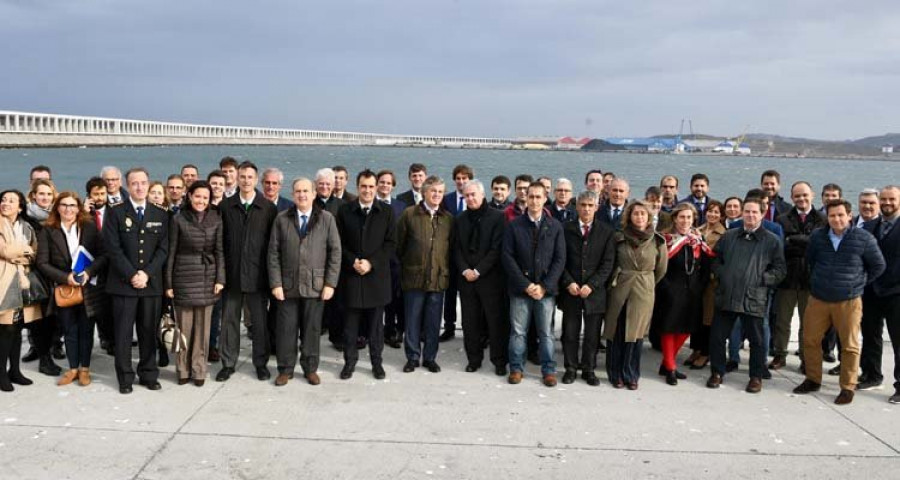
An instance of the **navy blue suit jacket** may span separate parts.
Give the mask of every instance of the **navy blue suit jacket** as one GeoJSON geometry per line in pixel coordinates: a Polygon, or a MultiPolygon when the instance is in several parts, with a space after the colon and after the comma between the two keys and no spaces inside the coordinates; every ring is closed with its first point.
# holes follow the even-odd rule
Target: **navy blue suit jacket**
{"type": "Polygon", "coordinates": [[[444,195],[442,203],[445,209],[455,217],[459,215],[463,210],[458,210],[458,204],[457,193],[455,190],[451,192],[444,195]]]}

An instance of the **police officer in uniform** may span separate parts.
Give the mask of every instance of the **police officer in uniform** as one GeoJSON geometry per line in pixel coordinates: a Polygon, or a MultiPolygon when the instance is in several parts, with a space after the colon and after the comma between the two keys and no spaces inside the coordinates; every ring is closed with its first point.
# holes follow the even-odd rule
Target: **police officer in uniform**
{"type": "Polygon", "coordinates": [[[162,387],[158,381],[159,372],[156,360],[156,329],[161,313],[161,305],[163,290],[163,269],[168,255],[168,213],[147,201],[149,186],[149,174],[145,168],[134,168],[128,171],[125,178],[129,193],[128,200],[108,210],[102,234],[110,260],[106,289],[112,299],[115,345],[115,368],[121,394],[131,394],[135,375],[131,360],[131,337],[133,329],[137,325],[139,356],[137,375],[140,384],[151,390],[158,390],[162,387]]]}

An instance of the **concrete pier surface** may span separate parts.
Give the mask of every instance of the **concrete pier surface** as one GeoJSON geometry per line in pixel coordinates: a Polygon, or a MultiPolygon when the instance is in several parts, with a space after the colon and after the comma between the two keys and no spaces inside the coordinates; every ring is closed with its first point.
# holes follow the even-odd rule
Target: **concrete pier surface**
{"type": "MultiPolygon", "coordinates": [[[[798,397],[790,392],[801,380],[798,356],[789,356],[787,368],[776,372],[757,395],[746,393],[748,351],[743,350],[741,370],[728,375],[722,388],[711,391],[704,386],[709,370],[683,370],[689,378],[673,388],[656,374],[661,356],[645,347],[640,386],[638,391],[616,390],[606,383],[600,360],[602,385],[594,388],[581,381],[552,388],[541,386],[538,367],[529,364],[523,384],[510,385],[487,364],[478,373],[464,373],[466,362],[461,337],[441,345],[438,361],[444,371],[434,375],[422,369],[403,374],[403,351],[385,347],[386,381],[373,379],[365,349],[352,380],[339,380],[342,357],[322,339],[321,386],[310,386],[299,374],[284,388],[257,380],[249,356],[249,342],[244,338],[238,372],[225,384],[209,379],[204,387],[178,386],[173,365],[162,369],[162,391],[150,391],[136,384],[132,395],[119,395],[111,358],[95,348],[92,385],[57,387],[54,378],[38,374],[36,362],[25,365],[25,372],[36,384],[0,396],[0,479],[33,479],[354,478],[358,479],[485,478],[592,478],[896,478],[900,469],[900,406],[889,404],[893,366],[890,342],[885,342],[885,388],[858,393],[852,404],[839,407],[832,403],[839,390],[836,377],[826,375],[821,393],[798,397]]],[[[561,348],[556,344],[561,373],[561,348]]],[[[220,366],[211,365],[211,377],[220,366]]]]}

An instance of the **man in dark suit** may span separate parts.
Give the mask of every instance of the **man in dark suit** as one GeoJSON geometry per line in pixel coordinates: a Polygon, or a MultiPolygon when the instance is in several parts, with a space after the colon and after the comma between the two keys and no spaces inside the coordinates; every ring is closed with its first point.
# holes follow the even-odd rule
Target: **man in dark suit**
{"type": "Polygon", "coordinates": [[[882,188],[879,196],[881,217],[865,224],[864,228],[875,236],[887,266],[886,271],[868,286],[863,296],[862,342],[860,366],[862,371],[857,389],[864,390],[879,388],[883,381],[882,369],[883,329],[886,324],[893,349],[894,367],[894,393],[889,399],[889,403],[900,404],[900,224],[900,187],[893,185],[882,188]]]}
{"type": "Polygon", "coordinates": [[[606,285],[613,270],[615,259],[614,229],[599,220],[596,216],[599,197],[595,192],[585,191],[578,196],[576,206],[578,219],[562,225],[566,248],[566,265],[561,276],[558,301],[563,313],[563,331],[562,338],[565,371],[562,382],[569,385],[575,381],[577,369],[582,369],[582,377],[589,385],[597,386],[600,382],[594,371],[596,367],[596,359],[602,316],[606,309],[606,285]],[[584,325],[583,341],[579,360],[579,336],[584,325]]]}
{"type": "Polygon", "coordinates": [[[621,217],[624,212],[630,192],[630,187],[628,182],[623,178],[618,177],[610,181],[608,189],[608,197],[606,202],[602,203],[598,209],[597,216],[600,221],[612,227],[616,230],[621,230],[622,221],[621,217]]]}
{"type": "Polygon", "coordinates": [[[774,170],[767,170],[761,174],[760,187],[765,193],[768,198],[768,209],[764,217],[767,221],[777,221],[778,217],[789,212],[793,206],[788,202],[779,194],[780,190],[780,175],[778,171],[774,170]]]}
{"type": "Polygon", "coordinates": [[[280,195],[283,184],[284,175],[278,168],[268,168],[263,171],[262,176],[263,196],[275,205],[278,213],[282,212],[293,207],[294,203],[290,200],[280,195]]]}
{"type": "Polygon", "coordinates": [[[575,205],[573,201],[573,183],[569,180],[565,178],[561,178],[557,180],[553,200],[548,206],[548,208],[555,219],[564,224],[576,218],[575,205]]]}
{"type": "Polygon", "coordinates": [[[349,179],[349,174],[345,166],[337,165],[331,168],[335,175],[333,196],[347,203],[351,203],[357,199],[357,196],[350,192],[346,189],[349,179]]]}
{"type": "Polygon", "coordinates": [[[510,202],[509,200],[511,187],[511,181],[506,175],[498,175],[493,178],[491,182],[491,192],[492,196],[489,202],[489,207],[502,211],[506,209],[510,202]]]}
{"type": "Polygon", "coordinates": [[[859,193],[858,200],[858,215],[854,217],[851,222],[855,227],[862,227],[867,222],[873,221],[880,216],[879,191],[873,188],[865,188],[859,193]]]}
{"type": "Polygon", "coordinates": [[[414,163],[409,166],[408,173],[411,189],[398,195],[397,199],[401,201],[407,206],[411,206],[418,205],[422,198],[421,188],[427,177],[427,169],[425,165],[420,163],[414,163]]]}
{"type": "Polygon", "coordinates": [[[226,258],[226,290],[220,342],[220,353],[222,368],[216,377],[216,381],[227,381],[234,372],[239,353],[241,315],[245,306],[249,313],[252,330],[252,360],[258,380],[268,380],[271,375],[266,365],[270,352],[270,342],[266,311],[270,291],[266,269],[268,258],[267,252],[271,229],[277,212],[275,206],[256,189],[258,182],[257,166],[250,162],[243,162],[238,168],[238,193],[224,200],[219,207],[223,219],[224,247],[226,258]]]}
{"type": "MultiPolygon", "coordinates": [[[[315,180],[316,196],[315,202],[322,208],[336,217],[339,209],[345,201],[333,195],[335,179],[335,172],[330,168],[322,168],[317,171],[315,180]]],[[[328,331],[329,340],[337,351],[342,351],[344,342],[343,337],[343,305],[335,299],[340,298],[340,292],[336,291],[333,299],[326,302],[324,311],[323,328],[328,331]]]]}
{"type": "MultiPolygon", "coordinates": [[[[456,187],[455,191],[447,193],[444,197],[442,203],[445,210],[455,217],[461,214],[467,208],[462,190],[466,183],[474,179],[474,172],[472,168],[464,164],[455,166],[452,173],[454,182],[456,187]]],[[[449,341],[455,337],[457,310],[456,312],[459,272],[455,271],[454,261],[451,251],[450,284],[445,292],[444,301],[444,329],[440,337],[440,342],[449,341]]]]}
{"type": "Polygon", "coordinates": [[[369,353],[374,377],[379,380],[386,377],[382,364],[382,354],[384,342],[383,320],[383,308],[391,299],[390,257],[395,248],[393,211],[383,202],[375,201],[377,178],[373,171],[366,169],[357,175],[357,189],[359,196],[356,201],[342,205],[338,212],[337,223],[342,245],[342,264],[340,280],[341,301],[346,307],[344,338],[344,366],[340,374],[341,379],[351,378],[358,360],[357,339],[361,325],[368,324],[369,353]]]}
{"type": "Polygon", "coordinates": [[[128,192],[122,188],[122,175],[120,170],[114,166],[106,166],[101,169],[100,176],[107,186],[108,205],[113,206],[123,203],[128,200],[129,196],[128,192]]]}
{"type": "Polygon", "coordinates": [[[115,342],[115,366],[120,394],[131,394],[135,375],[131,360],[132,333],[136,324],[140,359],[137,372],[139,383],[151,390],[158,390],[162,387],[158,381],[159,372],[156,361],[156,331],[161,312],[163,289],[163,269],[168,255],[168,213],[146,201],[149,188],[149,174],[144,168],[133,168],[124,176],[129,189],[129,200],[110,209],[107,213],[102,233],[110,264],[106,288],[112,299],[115,342]]]}
{"type": "Polygon", "coordinates": [[[711,199],[708,195],[709,189],[709,179],[707,175],[702,173],[695,173],[691,178],[690,185],[691,195],[683,199],[679,203],[684,203],[689,202],[694,206],[698,213],[697,219],[695,222],[695,227],[706,223],[706,211],[711,199]]]}
{"type": "MultiPolygon", "coordinates": [[[[391,275],[391,301],[384,307],[384,332],[385,344],[394,348],[400,348],[403,341],[403,333],[405,329],[405,312],[400,278],[401,266],[396,250],[391,253],[390,263],[391,275]]],[[[409,206],[397,198],[391,198],[391,194],[396,184],[395,174],[390,170],[382,170],[377,173],[376,199],[390,206],[394,216],[394,229],[401,214],[409,206]]]]}
{"type": "Polygon", "coordinates": [[[490,207],[485,200],[484,184],[478,180],[472,180],[463,187],[467,209],[455,219],[454,257],[456,264],[456,270],[460,272],[459,287],[465,350],[468,362],[466,372],[476,372],[481,366],[484,355],[483,338],[487,337],[490,345],[490,360],[494,365],[496,375],[506,376],[507,350],[509,338],[509,324],[507,320],[506,309],[502,302],[505,283],[500,259],[505,221],[503,213],[490,207]]]}

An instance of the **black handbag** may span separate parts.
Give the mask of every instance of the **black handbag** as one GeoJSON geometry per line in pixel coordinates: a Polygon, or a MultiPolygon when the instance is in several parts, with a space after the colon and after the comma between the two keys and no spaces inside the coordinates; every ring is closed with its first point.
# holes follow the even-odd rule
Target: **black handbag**
{"type": "Polygon", "coordinates": [[[22,289],[23,306],[28,306],[45,303],[49,300],[50,296],[47,284],[37,270],[26,267],[26,275],[29,281],[29,287],[22,289]]]}

